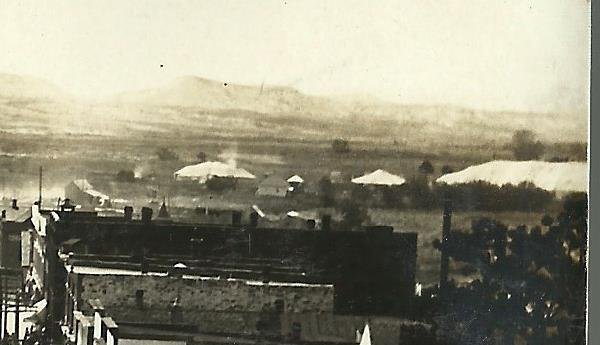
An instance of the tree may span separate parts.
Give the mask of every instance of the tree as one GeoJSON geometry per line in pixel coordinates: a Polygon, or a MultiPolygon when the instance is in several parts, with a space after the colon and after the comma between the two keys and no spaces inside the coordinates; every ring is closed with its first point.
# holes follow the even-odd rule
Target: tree
{"type": "Polygon", "coordinates": [[[421,174],[428,175],[433,174],[434,170],[433,166],[429,160],[424,160],[421,164],[418,169],[421,174]]]}
{"type": "MultiPolygon", "coordinates": [[[[587,199],[585,194],[573,194],[565,199],[562,211],[554,223],[544,216],[543,225],[548,229],[543,233],[539,225],[529,230],[523,225],[511,230],[502,223],[486,218],[475,221],[470,232],[452,232],[443,248],[453,260],[469,265],[476,270],[481,278],[464,287],[451,287],[446,291],[439,291],[442,297],[440,315],[453,315],[454,319],[446,324],[445,331],[464,344],[478,344],[490,342],[512,344],[517,336],[525,339],[527,343],[552,344],[583,344],[585,332],[581,325],[585,317],[587,221],[587,199]],[[558,334],[548,338],[547,329],[556,327],[558,334]]],[[[442,249],[440,241],[434,241],[434,247],[442,249]]],[[[445,324],[443,316],[441,324],[445,324]]]]}
{"type": "Polygon", "coordinates": [[[159,160],[164,161],[168,161],[177,160],[178,158],[177,154],[170,149],[165,147],[161,147],[156,151],[156,155],[157,155],[159,160]]]}
{"type": "Polygon", "coordinates": [[[349,230],[356,230],[360,228],[369,218],[368,214],[366,209],[361,207],[359,204],[352,199],[346,199],[340,204],[340,209],[342,216],[342,220],[341,224],[342,228],[349,230]]]}
{"type": "Polygon", "coordinates": [[[454,169],[449,165],[445,165],[441,167],[441,172],[443,175],[453,173],[454,171],[454,169]]]}
{"type": "Polygon", "coordinates": [[[513,134],[511,146],[515,160],[538,160],[544,151],[544,145],[538,140],[533,132],[529,130],[518,130],[513,134]]]}
{"type": "Polygon", "coordinates": [[[205,184],[208,190],[215,191],[223,191],[229,189],[234,189],[236,184],[236,182],[234,178],[228,177],[223,177],[213,176],[207,180],[205,184]]]}
{"type": "Polygon", "coordinates": [[[196,157],[199,163],[201,163],[206,162],[207,158],[207,154],[203,151],[199,151],[196,157]]]}
{"type": "Polygon", "coordinates": [[[332,150],[336,153],[341,154],[350,152],[349,142],[346,140],[338,138],[338,139],[333,140],[332,145],[332,150]]]}
{"type": "Polygon", "coordinates": [[[331,207],[335,205],[335,190],[333,185],[331,181],[328,177],[323,177],[319,182],[319,191],[321,202],[324,207],[331,207]]]}
{"type": "Polygon", "coordinates": [[[121,170],[117,173],[116,177],[117,181],[122,182],[134,182],[135,180],[135,173],[131,170],[121,170]]]}

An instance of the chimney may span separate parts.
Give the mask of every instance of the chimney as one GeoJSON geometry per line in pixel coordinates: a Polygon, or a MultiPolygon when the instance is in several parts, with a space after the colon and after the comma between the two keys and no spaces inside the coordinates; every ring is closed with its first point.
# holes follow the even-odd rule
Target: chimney
{"type": "Polygon", "coordinates": [[[232,224],[233,226],[237,226],[241,225],[241,223],[242,213],[239,211],[233,211],[232,214],[232,224]]]}
{"type": "Polygon", "coordinates": [[[131,206],[125,206],[124,209],[124,217],[125,221],[131,221],[133,216],[133,207],[131,206]]]}
{"type": "Polygon", "coordinates": [[[1,215],[1,219],[6,219],[6,210],[2,210],[1,215]]]}
{"type": "Polygon", "coordinates": [[[257,212],[252,212],[250,215],[250,227],[252,228],[256,228],[258,225],[258,220],[259,216],[257,212]]]}
{"type": "Polygon", "coordinates": [[[331,229],[331,215],[327,214],[323,215],[321,220],[322,222],[322,230],[325,231],[330,231],[331,229]]]}
{"type": "Polygon", "coordinates": [[[141,218],[143,223],[148,224],[151,222],[152,218],[153,211],[151,208],[147,207],[142,207],[141,212],[141,218]]]}
{"type": "Polygon", "coordinates": [[[12,206],[11,204],[12,209],[16,210],[20,209],[19,208],[17,204],[17,199],[12,199],[12,206]]]}
{"type": "Polygon", "coordinates": [[[75,209],[75,208],[71,203],[69,198],[66,198],[61,206],[61,211],[74,211],[75,209]]]}

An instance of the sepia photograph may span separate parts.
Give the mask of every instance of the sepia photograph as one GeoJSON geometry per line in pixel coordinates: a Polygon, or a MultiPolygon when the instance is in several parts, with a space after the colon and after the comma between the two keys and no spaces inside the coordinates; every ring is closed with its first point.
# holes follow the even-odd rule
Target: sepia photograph
{"type": "Polygon", "coordinates": [[[378,0],[268,0],[262,1],[214,0],[0,0],[0,345],[539,345],[587,345],[587,317],[591,0],[378,0]]]}

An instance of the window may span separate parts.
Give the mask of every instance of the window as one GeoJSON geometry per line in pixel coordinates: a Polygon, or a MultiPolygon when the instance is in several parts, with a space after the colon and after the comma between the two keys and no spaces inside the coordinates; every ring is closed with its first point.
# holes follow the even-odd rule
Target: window
{"type": "Polygon", "coordinates": [[[144,304],[144,299],[143,301],[144,294],[144,290],[137,290],[135,295],[136,305],[139,308],[143,308],[144,304]]]}

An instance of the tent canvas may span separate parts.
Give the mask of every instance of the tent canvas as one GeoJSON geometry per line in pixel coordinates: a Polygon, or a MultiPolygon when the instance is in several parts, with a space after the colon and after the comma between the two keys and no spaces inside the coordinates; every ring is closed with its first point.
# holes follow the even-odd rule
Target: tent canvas
{"type": "Polygon", "coordinates": [[[508,184],[517,185],[524,182],[528,182],[533,184],[539,188],[549,191],[560,192],[587,192],[588,170],[588,166],[586,162],[554,162],[532,161],[491,161],[486,163],[469,167],[461,171],[444,175],[436,180],[437,183],[456,184],[463,184],[481,181],[500,186],[508,184]]]}
{"type": "Polygon", "coordinates": [[[202,182],[205,181],[211,177],[231,177],[241,179],[255,179],[256,177],[245,169],[236,167],[231,165],[220,162],[205,162],[194,165],[190,165],[182,168],[174,173],[175,178],[185,178],[197,180],[202,182]]]}
{"type": "Polygon", "coordinates": [[[298,175],[295,175],[287,179],[287,182],[290,183],[302,183],[304,182],[303,178],[298,175]]]}
{"type": "Polygon", "coordinates": [[[369,326],[370,325],[366,324],[363,331],[359,345],[371,345],[371,339],[369,326]]]}
{"type": "Polygon", "coordinates": [[[406,181],[403,177],[396,175],[390,173],[381,169],[379,169],[371,173],[352,179],[351,182],[355,184],[372,185],[385,185],[389,186],[396,185],[403,185],[406,181]]]}

